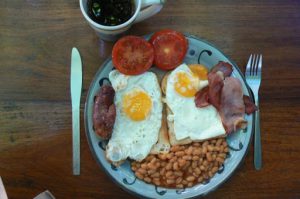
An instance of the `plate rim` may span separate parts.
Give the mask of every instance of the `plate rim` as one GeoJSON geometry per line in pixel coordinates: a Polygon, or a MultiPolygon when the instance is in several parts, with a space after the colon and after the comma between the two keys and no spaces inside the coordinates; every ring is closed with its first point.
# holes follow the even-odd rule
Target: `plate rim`
{"type": "MultiPolygon", "coordinates": [[[[151,199],[153,198],[142,195],[127,188],[122,184],[120,183],[112,176],[110,174],[104,167],[101,162],[98,158],[96,154],[95,150],[92,146],[92,142],[91,139],[92,139],[89,132],[87,118],[87,108],[88,104],[87,104],[89,96],[90,96],[91,89],[93,86],[99,74],[104,70],[104,66],[109,62],[111,61],[111,54],[110,54],[101,65],[94,76],[89,86],[89,88],[86,96],[84,110],[84,124],[85,132],[90,150],[91,150],[93,158],[94,158],[100,167],[111,180],[116,184],[123,190],[131,194],[140,198],[147,198],[151,199]]],[[[247,83],[243,73],[242,72],[238,66],[233,60],[223,53],[224,52],[210,42],[206,40],[192,34],[184,32],[183,34],[187,37],[189,37],[200,41],[212,47],[218,51],[223,56],[231,62],[241,77],[242,78],[247,90],[248,90],[249,96],[253,103],[254,99],[253,94],[247,83]]],[[[252,114],[252,126],[250,134],[250,138],[249,142],[246,147],[245,154],[241,159],[241,160],[233,171],[232,173],[231,173],[221,182],[213,189],[207,192],[191,197],[187,198],[190,199],[196,198],[210,194],[230,179],[234,173],[242,164],[245,160],[246,157],[249,152],[250,144],[252,141],[254,132],[255,122],[253,122],[255,118],[254,114],[252,114]]],[[[149,37],[154,33],[151,33],[143,36],[144,38],[149,37]]]]}

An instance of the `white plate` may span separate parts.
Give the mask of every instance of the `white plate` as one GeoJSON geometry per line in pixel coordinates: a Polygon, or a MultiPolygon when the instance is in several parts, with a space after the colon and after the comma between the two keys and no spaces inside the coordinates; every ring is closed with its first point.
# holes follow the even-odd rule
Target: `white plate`
{"type": "MultiPolygon", "coordinates": [[[[129,161],[127,161],[117,168],[110,164],[105,158],[105,148],[106,142],[101,140],[94,132],[92,118],[94,99],[103,84],[109,84],[108,75],[113,68],[112,61],[110,57],[102,65],[96,74],[90,86],[85,106],[85,117],[84,115],[86,133],[90,148],[96,160],[102,168],[111,178],[118,185],[125,190],[139,197],[148,198],[190,198],[202,196],[214,190],[229,178],[241,163],[245,156],[252,136],[253,122],[253,114],[249,116],[246,114],[245,119],[249,122],[246,130],[236,132],[227,137],[227,142],[229,146],[230,150],[229,154],[223,165],[217,173],[208,181],[203,184],[198,184],[191,188],[181,189],[169,189],[148,184],[136,178],[130,167],[129,161]]],[[[232,76],[237,78],[241,81],[244,94],[252,97],[246,85],[243,75],[234,62],[233,62],[219,50],[214,46],[208,42],[191,35],[185,34],[187,39],[189,40],[189,47],[184,62],[188,64],[193,63],[200,63],[211,68],[220,61],[229,62],[234,68],[232,76]]],[[[157,73],[160,78],[165,72],[155,68],[150,69],[157,73]]],[[[148,38],[151,36],[149,35],[144,38],[148,38]]]]}

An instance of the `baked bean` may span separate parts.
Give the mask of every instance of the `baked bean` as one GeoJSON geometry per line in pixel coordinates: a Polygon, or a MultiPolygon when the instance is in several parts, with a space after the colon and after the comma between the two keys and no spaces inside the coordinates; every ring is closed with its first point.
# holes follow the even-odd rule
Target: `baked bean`
{"type": "Polygon", "coordinates": [[[159,173],[160,173],[161,176],[164,176],[166,172],[166,169],[164,168],[162,168],[159,173]]]}
{"type": "Polygon", "coordinates": [[[202,164],[205,166],[208,166],[208,161],[206,160],[204,160],[202,164]]]}
{"type": "Polygon", "coordinates": [[[206,169],[207,168],[203,165],[201,165],[200,168],[201,171],[205,171],[206,169]]]}
{"type": "Polygon", "coordinates": [[[178,151],[174,153],[176,154],[174,155],[178,156],[182,156],[186,153],[183,151],[178,151]]]}
{"type": "Polygon", "coordinates": [[[152,164],[154,164],[156,162],[156,158],[154,156],[150,162],[152,164]]]}
{"type": "Polygon", "coordinates": [[[200,159],[199,156],[195,155],[192,157],[193,162],[194,161],[196,161],[200,159]]]}
{"type": "Polygon", "coordinates": [[[224,148],[226,148],[222,145],[220,145],[219,148],[220,148],[220,152],[224,152],[224,148]]]}
{"type": "Polygon", "coordinates": [[[214,151],[220,151],[220,146],[215,146],[214,149],[214,151]]]}
{"type": "Polygon", "coordinates": [[[155,177],[151,180],[156,181],[160,181],[160,178],[159,177],[155,177]]]}
{"type": "Polygon", "coordinates": [[[202,164],[203,160],[203,158],[200,158],[198,162],[199,162],[199,165],[202,164]]]}
{"type": "Polygon", "coordinates": [[[178,162],[180,167],[182,167],[186,164],[186,160],[184,159],[179,159],[178,162]]]}
{"type": "Polygon", "coordinates": [[[143,180],[147,182],[148,183],[152,182],[151,181],[151,178],[147,177],[146,176],[143,180]]]}
{"type": "Polygon", "coordinates": [[[174,184],[175,182],[175,180],[173,179],[167,179],[166,182],[168,184],[174,184]]]}
{"type": "Polygon", "coordinates": [[[138,172],[135,172],[136,177],[140,179],[143,179],[144,177],[142,174],[137,171],[138,172]]]}
{"type": "Polygon", "coordinates": [[[196,173],[194,172],[193,172],[192,175],[196,178],[200,176],[196,173]]]}
{"type": "Polygon", "coordinates": [[[171,148],[171,152],[175,152],[180,150],[180,146],[178,145],[176,145],[171,148]]]}
{"type": "Polygon", "coordinates": [[[194,186],[193,185],[192,181],[191,183],[190,181],[187,186],[190,187],[194,186]]]}
{"type": "Polygon", "coordinates": [[[217,156],[216,155],[214,152],[212,155],[212,160],[215,160],[217,156]]]}
{"type": "Polygon", "coordinates": [[[166,167],[166,170],[171,170],[172,168],[172,163],[170,162],[166,165],[165,169],[166,167]]]}
{"type": "Polygon", "coordinates": [[[216,161],[214,161],[213,167],[219,167],[220,165],[219,166],[220,163],[216,161]]]}
{"type": "Polygon", "coordinates": [[[212,171],[209,171],[208,174],[210,178],[214,175],[213,174],[212,171]]]}
{"type": "Polygon", "coordinates": [[[185,179],[189,182],[191,182],[195,180],[195,177],[193,176],[189,176],[185,179]]]}
{"type": "Polygon", "coordinates": [[[172,152],[168,154],[167,155],[167,159],[171,159],[173,157],[173,153],[172,152]]]}
{"type": "Polygon", "coordinates": [[[177,184],[176,182],[176,188],[182,188],[185,187],[181,184],[177,184]]]}
{"type": "Polygon", "coordinates": [[[168,164],[164,161],[162,162],[161,163],[161,167],[164,167],[168,164]]]}
{"type": "Polygon", "coordinates": [[[177,157],[175,155],[173,158],[168,161],[172,163],[173,163],[177,161],[177,157]]]}
{"type": "Polygon", "coordinates": [[[200,176],[197,181],[200,183],[203,181],[203,177],[201,176],[200,176]]]}
{"type": "Polygon", "coordinates": [[[206,157],[209,162],[213,161],[212,160],[212,158],[211,153],[206,153],[206,157]]]}
{"type": "Polygon", "coordinates": [[[187,161],[186,164],[187,168],[188,167],[191,165],[191,161],[187,161]]]}
{"type": "Polygon", "coordinates": [[[160,166],[160,162],[156,162],[155,164],[156,168],[159,168],[160,166]]]}
{"type": "Polygon", "coordinates": [[[214,149],[215,148],[211,145],[208,145],[207,147],[208,151],[212,152],[214,149]]]}
{"type": "Polygon", "coordinates": [[[217,161],[222,164],[224,161],[224,159],[220,157],[217,157],[216,160],[217,161]]]}
{"type": "Polygon", "coordinates": [[[161,160],[165,160],[166,159],[166,155],[164,154],[158,154],[158,158],[161,160]]]}
{"type": "Polygon", "coordinates": [[[202,144],[202,147],[206,146],[210,143],[207,141],[206,141],[202,144]]]}
{"type": "Polygon", "coordinates": [[[142,174],[146,174],[147,172],[145,169],[141,168],[140,169],[139,167],[138,172],[142,174]]]}
{"type": "Polygon", "coordinates": [[[173,166],[173,170],[179,170],[179,167],[178,162],[174,162],[173,166]]]}
{"type": "Polygon", "coordinates": [[[157,180],[153,180],[153,183],[158,186],[161,184],[159,179],[157,180]]]}
{"type": "Polygon", "coordinates": [[[210,143],[215,144],[216,143],[216,139],[214,139],[210,141],[212,142],[210,143]]]}
{"type": "Polygon", "coordinates": [[[207,150],[207,146],[203,146],[202,151],[203,154],[206,154],[208,149],[207,150]]]}
{"type": "Polygon", "coordinates": [[[200,175],[201,173],[201,172],[200,168],[196,167],[198,168],[194,168],[196,169],[194,170],[197,175],[200,175]]]}
{"type": "Polygon", "coordinates": [[[183,185],[187,185],[188,183],[188,181],[184,180],[182,182],[183,185]]]}
{"type": "Polygon", "coordinates": [[[137,170],[136,166],[132,166],[131,168],[134,172],[135,171],[137,170]]]}
{"type": "Polygon", "coordinates": [[[218,157],[224,158],[225,159],[227,155],[224,153],[220,153],[219,152],[218,157]]]}
{"type": "Polygon", "coordinates": [[[193,171],[192,167],[189,167],[188,169],[188,173],[192,174],[193,172],[193,171]]]}
{"type": "Polygon", "coordinates": [[[193,152],[193,147],[191,146],[187,149],[186,153],[187,155],[191,155],[193,152]]]}
{"type": "Polygon", "coordinates": [[[151,175],[157,171],[153,170],[147,170],[147,174],[150,175],[151,175]]]}
{"type": "Polygon", "coordinates": [[[195,169],[198,165],[197,161],[193,161],[192,164],[192,168],[195,169]]]}
{"type": "Polygon", "coordinates": [[[159,178],[160,177],[160,173],[156,172],[152,174],[151,177],[154,178],[159,178]]]}
{"type": "Polygon", "coordinates": [[[156,166],[150,162],[150,163],[147,164],[147,167],[152,170],[155,170],[156,168],[156,166]]]}
{"type": "Polygon", "coordinates": [[[179,171],[174,171],[174,175],[177,176],[182,176],[183,174],[183,172],[179,171]]]}
{"type": "Polygon", "coordinates": [[[142,163],[144,164],[141,164],[141,168],[145,169],[149,168],[148,167],[146,163],[142,163]]]}
{"type": "Polygon", "coordinates": [[[216,173],[218,171],[218,167],[214,166],[216,167],[214,167],[211,169],[212,173],[216,173]]]}
{"type": "Polygon", "coordinates": [[[183,180],[182,177],[178,177],[176,180],[176,184],[180,184],[182,181],[183,180]]]}
{"type": "Polygon", "coordinates": [[[220,146],[222,144],[223,140],[224,139],[218,139],[216,143],[216,146],[220,146]]]}
{"type": "Polygon", "coordinates": [[[148,162],[154,157],[151,155],[150,155],[146,157],[145,161],[148,162]]]}
{"type": "Polygon", "coordinates": [[[183,159],[187,160],[191,160],[193,158],[189,155],[186,155],[182,157],[183,159]]]}
{"type": "Polygon", "coordinates": [[[200,146],[200,143],[199,142],[195,142],[194,141],[193,146],[198,147],[200,146]]]}
{"type": "Polygon", "coordinates": [[[165,176],[168,178],[173,175],[173,172],[171,171],[167,171],[169,172],[166,172],[165,176]]]}
{"type": "Polygon", "coordinates": [[[193,155],[196,156],[198,156],[198,158],[201,153],[201,149],[194,149],[193,151],[193,155]]]}
{"type": "Polygon", "coordinates": [[[230,152],[229,151],[229,148],[226,147],[226,149],[225,147],[223,151],[226,153],[230,152]]]}

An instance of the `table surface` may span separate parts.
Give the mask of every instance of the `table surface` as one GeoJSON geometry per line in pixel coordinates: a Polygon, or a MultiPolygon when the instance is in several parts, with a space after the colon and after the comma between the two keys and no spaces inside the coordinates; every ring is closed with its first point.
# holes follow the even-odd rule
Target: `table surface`
{"type": "MultiPolygon", "coordinates": [[[[101,64],[110,54],[113,44],[100,41],[81,14],[78,1],[63,0],[43,1],[28,0],[24,1],[10,0],[1,0],[0,5],[0,151],[0,173],[9,198],[32,198],[48,188],[57,198],[129,198],[133,197],[113,183],[97,164],[90,151],[84,131],[83,113],[86,96],[90,83],[101,64]],[[72,176],[71,109],[69,86],[70,62],[70,53],[73,46],[78,48],[82,56],[84,72],[81,105],[81,176],[72,176]]],[[[263,168],[259,171],[255,170],[253,164],[253,144],[242,165],[229,180],[206,198],[300,198],[300,42],[300,2],[293,0],[238,1],[222,0],[213,1],[203,0],[179,0],[173,1],[169,0],[160,13],[149,19],[133,26],[130,31],[131,34],[142,35],[165,28],[170,28],[196,35],[213,43],[232,59],[243,72],[250,53],[263,53],[263,72],[260,93],[261,126],[263,157],[263,168]]]]}

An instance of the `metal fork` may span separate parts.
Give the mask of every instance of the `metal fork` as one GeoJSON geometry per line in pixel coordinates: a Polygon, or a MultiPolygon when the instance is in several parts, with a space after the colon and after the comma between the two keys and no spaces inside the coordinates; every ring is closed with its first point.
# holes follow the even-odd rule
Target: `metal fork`
{"type": "Polygon", "coordinates": [[[256,170],[260,170],[262,166],[262,158],[261,145],[260,124],[259,102],[259,96],[258,94],[261,82],[261,77],[262,59],[262,55],[253,55],[251,54],[248,61],[245,74],[247,84],[251,89],[253,93],[255,101],[255,105],[256,105],[258,109],[255,113],[255,123],[254,144],[254,163],[256,170]]]}

